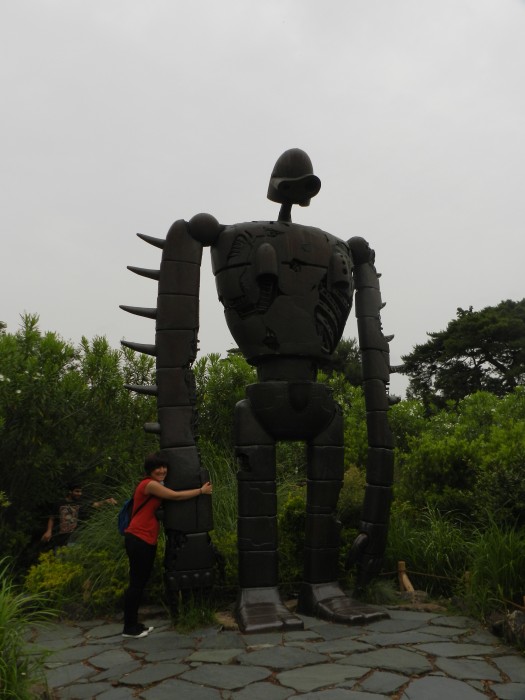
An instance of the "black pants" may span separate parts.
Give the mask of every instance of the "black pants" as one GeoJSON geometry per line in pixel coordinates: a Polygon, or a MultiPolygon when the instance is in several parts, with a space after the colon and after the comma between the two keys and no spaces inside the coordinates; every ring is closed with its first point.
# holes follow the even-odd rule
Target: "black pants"
{"type": "Polygon", "coordinates": [[[129,561],[129,586],[125,594],[124,601],[124,628],[132,628],[138,624],[138,609],[142,598],[143,592],[152,572],[154,564],[156,551],[156,545],[152,545],[131,534],[125,534],[125,546],[129,561]]]}

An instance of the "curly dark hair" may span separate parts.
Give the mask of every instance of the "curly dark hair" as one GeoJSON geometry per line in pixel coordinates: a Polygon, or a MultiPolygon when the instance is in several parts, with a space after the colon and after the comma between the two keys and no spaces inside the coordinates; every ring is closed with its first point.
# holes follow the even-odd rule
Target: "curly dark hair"
{"type": "Polygon", "coordinates": [[[149,474],[155,469],[159,467],[167,467],[166,460],[158,453],[153,453],[148,455],[147,455],[144,461],[144,469],[147,474],[149,474]]]}

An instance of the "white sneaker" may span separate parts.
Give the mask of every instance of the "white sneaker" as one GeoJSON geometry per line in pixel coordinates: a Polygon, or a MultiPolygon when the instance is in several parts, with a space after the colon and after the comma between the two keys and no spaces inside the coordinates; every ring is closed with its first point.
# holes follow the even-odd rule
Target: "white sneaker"
{"type": "Polygon", "coordinates": [[[144,625],[140,624],[133,628],[128,630],[124,629],[122,636],[126,638],[142,638],[147,636],[155,627],[147,627],[144,625]]]}

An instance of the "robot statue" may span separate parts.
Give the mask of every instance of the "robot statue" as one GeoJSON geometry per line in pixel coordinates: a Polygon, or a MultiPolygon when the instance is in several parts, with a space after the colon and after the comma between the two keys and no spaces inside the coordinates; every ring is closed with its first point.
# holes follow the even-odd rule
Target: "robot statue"
{"type": "MultiPolygon", "coordinates": [[[[335,516],[344,470],[343,414],[327,386],[316,382],[318,366],[331,357],[343,333],[355,291],[359,341],[362,357],[368,436],[367,483],[359,532],[348,556],[349,565],[357,565],[357,585],[362,588],[379,570],[386,543],[393,477],[393,445],[387,419],[390,368],[388,339],[383,335],[380,317],[381,299],[373,252],[364,239],[355,237],[345,242],[320,229],[291,222],[292,205],[307,206],[322,186],[305,151],[293,148],[279,156],[270,179],[268,199],[281,204],[278,220],[222,225],[207,213],[173,223],[165,240],[137,235],[163,250],[160,271],[129,267],[133,272],[159,281],[157,308],[120,307],[129,312],[156,319],[155,345],[122,342],[130,348],[156,356],[156,387],[128,386],[133,390],[157,395],[158,423],[145,425],[145,430],[160,433],[160,445],[170,467],[165,485],[177,489],[197,488],[208,477],[201,468],[196,440],[195,388],[191,365],[197,354],[200,266],[203,246],[210,246],[216,285],[229,330],[247,361],[257,369],[258,382],[246,387],[246,398],[237,404],[235,416],[235,447],[238,460],[238,545],[240,589],[235,611],[242,632],[301,630],[304,623],[283,604],[278,591],[278,559],[275,443],[279,440],[303,440],[307,447],[307,493],[304,571],[297,612],[355,625],[387,616],[385,612],[346,597],[338,582],[339,536],[340,525],[335,516]]],[[[174,607],[179,596],[208,589],[213,583],[215,553],[208,532],[213,527],[209,497],[165,504],[164,524],[166,529],[165,580],[174,607]]]]}

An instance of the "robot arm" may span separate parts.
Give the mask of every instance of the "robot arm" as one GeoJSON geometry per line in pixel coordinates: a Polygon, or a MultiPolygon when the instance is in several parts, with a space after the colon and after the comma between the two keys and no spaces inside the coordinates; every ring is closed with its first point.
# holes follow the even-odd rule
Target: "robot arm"
{"type": "Polygon", "coordinates": [[[380,312],[384,305],[381,300],[378,274],[374,266],[375,253],[364,239],[355,236],[349,242],[354,261],[353,273],[356,291],[355,305],[363,370],[363,386],[365,398],[368,437],[367,482],[361,520],[359,527],[360,532],[349,554],[348,564],[357,564],[357,584],[362,587],[379,571],[386,546],[392,491],[394,456],[392,435],[388,424],[387,413],[390,401],[387,389],[390,375],[389,342],[393,336],[385,337],[382,332],[380,312]]]}
{"type": "MultiPolygon", "coordinates": [[[[128,386],[129,390],[157,396],[158,423],[146,423],[145,430],[159,435],[162,454],[169,466],[165,485],[174,490],[185,490],[198,488],[210,478],[201,465],[197,444],[195,379],[191,366],[196,357],[199,320],[200,269],[203,245],[211,245],[222,228],[210,215],[199,214],[188,223],[181,219],[173,224],[164,240],[137,234],[146,242],[162,249],[162,258],[159,271],[129,267],[135,273],[158,281],[157,308],[120,307],[131,313],[154,319],[156,323],[155,344],[141,344],[123,341],[123,345],[156,358],[156,386],[128,386]]],[[[192,590],[207,588],[212,585],[215,551],[207,533],[213,528],[211,498],[198,498],[177,503],[167,501],[164,506],[164,525],[167,537],[165,564],[165,575],[168,589],[172,596],[172,607],[176,609],[179,592],[188,593],[192,590]]]]}

